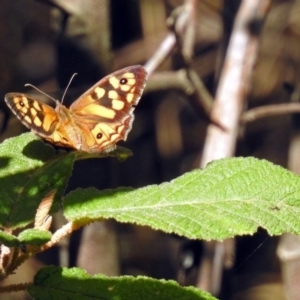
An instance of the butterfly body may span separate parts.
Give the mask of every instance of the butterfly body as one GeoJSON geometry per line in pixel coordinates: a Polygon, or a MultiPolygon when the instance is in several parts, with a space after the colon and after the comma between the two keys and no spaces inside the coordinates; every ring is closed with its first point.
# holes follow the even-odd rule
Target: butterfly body
{"type": "Polygon", "coordinates": [[[139,100],[144,89],[147,75],[145,69],[141,66],[133,66],[115,72],[107,76],[101,80],[81,96],[68,108],[57,101],[55,109],[25,94],[11,93],[5,95],[5,100],[7,104],[22,123],[43,139],[57,146],[62,147],[70,148],[91,153],[95,153],[108,152],[116,148],[116,143],[120,140],[126,140],[128,133],[131,129],[134,117],[133,111],[139,100]]]}

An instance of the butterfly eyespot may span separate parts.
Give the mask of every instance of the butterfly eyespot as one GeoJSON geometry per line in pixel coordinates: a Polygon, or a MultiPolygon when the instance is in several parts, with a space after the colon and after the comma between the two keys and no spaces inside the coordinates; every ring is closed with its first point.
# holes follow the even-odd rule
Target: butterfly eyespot
{"type": "Polygon", "coordinates": [[[98,133],[96,136],[97,139],[101,139],[103,135],[102,133],[98,133]]]}
{"type": "Polygon", "coordinates": [[[126,78],[122,78],[120,81],[121,86],[122,85],[127,84],[128,80],[126,78]]]}
{"type": "Polygon", "coordinates": [[[19,103],[21,107],[24,107],[25,106],[24,102],[20,101],[22,102],[19,103]]]}

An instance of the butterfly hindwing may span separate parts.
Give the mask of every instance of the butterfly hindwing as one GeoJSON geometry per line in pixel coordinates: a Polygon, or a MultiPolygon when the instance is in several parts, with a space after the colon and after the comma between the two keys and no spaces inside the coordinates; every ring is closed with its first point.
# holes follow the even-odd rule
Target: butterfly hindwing
{"type": "Polygon", "coordinates": [[[77,125],[86,133],[82,142],[84,143],[84,147],[89,149],[89,152],[107,152],[111,151],[116,148],[116,143],[120,140],[125,140],[127,136],[128,132],[128,128],[131,128],[132,119],[131,116],[127,116],[122,123],[107,123],[103,122],[97,123],[81,123],[77,125]]]}

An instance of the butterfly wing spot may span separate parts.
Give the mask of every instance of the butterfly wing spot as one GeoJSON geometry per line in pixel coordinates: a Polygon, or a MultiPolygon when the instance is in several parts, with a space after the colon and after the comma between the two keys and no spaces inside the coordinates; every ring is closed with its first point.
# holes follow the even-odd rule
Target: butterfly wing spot
{"type": "Polygon", "coordinates": [[[129,79],[127,80],[131,79],[134,79],[135,78],[135,74],[132,72],[127,72],[123,74],[122,78],[129,79]]]}
{"type": "Polygon", "coordinates": [[[19,102],[22,107],[28,106],[28,101],[27,97],[23,96],[21,98],[17,98],[16,101],[20,101],[19,102]]]}
{"type": "Polygon", "coordinates": [[[34,125],[38,127],[41,127],[42,125],[42,121],[37,117],[35,118],[34,119],[34,125]]]}
{"type": "Polygon", "coordinates": [[[119,95],[116,91],[112,90],[108,92],[108,97],[111,99],[118,99],[119,97],[119,95]]]}
{"type": "Polygon", "coordinates": [[[34,101],[33,103],[33,107],[38,111],[42,111],[42,109],[40,105],[37,101],[34,101]]]}
{"type": "Polygon", "coordinates": [[[102,98],[105,94],[105,92],[106,94],[105,89],[98,87],[96,87],[94,91],[94,95],[93,93],[92,98],[97,100],[102,98]]]}
{"type": "Polygon", "coordinates": [[[135,78],[133,77],[135,76],[133,73],[129,72],[124,74],[123,74],[121,78],[119,80],[116,76],[112,76],[109,80],[109,82],[113,87],[115,89],[119,89],[119,88],[123,91],[128,91],[136,82],[135,78]]]}
{"type": "Polygon", "coordinates": [[[120,81],[121,86],[122,85],[127,84],[128,80],[126,78],[122,78],[120,81]]]}
{"type": "Polygon", "coordinates": [[[121,139],[125,138],[124,133],[125,135],[124,131],[126,126],[128,127],[129,124],[111,124],[109,125],[105,123],[100,123],[96,125],[92,131],[93,136],[100,142],[101,138],[103,144],[113,143],[121,139]]]}
{"type": "Polygon", "coordinates": [[[92,132],[93,136],[97,138],[98,139],[103,138],[104,136],[108,139],[110,136],[111,135],[115,133],[115,130],[108,125],[109,124],[103,123],[99,123],[93,128],[91,132],[92,132]]]}
{"type": "Polygon", "coordinates": [[[94,103],[96,104],[91,104],[83,108],[80,112],[83,116],[84,114],[89,115],[95,115],[99,117],[103,117],[109,119],[114,119],[116,114],[116,113],[113,109],[107,108],[105,106],[94,103]]]}
{"type": "Polygon", "coordinates": [[[16,110],[20,112],[20,115],[26,115],[28,113],[28,109],[24,104],[22,101],[21,103],[17,103],[15,106],[16,109],[18,109],[16,110]]]}
{"type": "Polygon", "coordinates": [[[17,111],[21,111],[23,114],[27,114],[28,112],[28,107],[29,107],[28,103],[28,99],[25,97],[19,97],[21,98],[17,98],[13,99],[13,102],[17,111]]]}
{"type": "Polygon", "coordinates": [[[131,87],[130,85],[121,85],[120,88],[123,92],[126,92],[130,91],[131,87]]]}
{"type": "Polygon", "coordinates": [[[121,110],[123,109],[125,105],[124,101],[123,101],[120,99],[121,97],[117,92],[112,90],[113,91],[109,91],[108,96],[111,100],[112,98],[112,108],[116,110],[121,110]]]}
{"type": "Polygon", "coordinates": [[[132,90],[132,87],[133,89],[136,83],[136,80],[134,78],[130,79],[128,79],[122,78],[120,82],[122,84],[120,86],[120,89],[124,92],[128,92],[132,90]],[[124,82],[122,83],[121,82],[124,82]]]}
{"type": "Polygon", "coordinates": [[[26,123],[31,124],[32,122],[31,118],[27,115],[25,115],[24,119],[26,123]]]}
{"type": "Polygon", "coordinates": [[[33,118],[35,118],[37,114],[37,112],[35,108],[30,108],[30,113],[33,118]]]}
{"type": "Polygon", "coordinates": [[[112,99],[112,105],[113,109],[117,110],[121,110],[123,109],[125,104],[123,104],[125,103],[121,100],[114,99],[113,101],[112,99]]]}
{"type": "Polygon", "coordinates": [[[134,99],[134,94],[132,93],[128,93],[126,96],[126,98],[127,102],[131,103],[134,99]]]}
{"type": "Polygon", "coordinates": [[[114,87],[112,88],[118,89],[120,84],[120,83],[117,77],[114,76],[109,79],[109,83],[114,87]]]}

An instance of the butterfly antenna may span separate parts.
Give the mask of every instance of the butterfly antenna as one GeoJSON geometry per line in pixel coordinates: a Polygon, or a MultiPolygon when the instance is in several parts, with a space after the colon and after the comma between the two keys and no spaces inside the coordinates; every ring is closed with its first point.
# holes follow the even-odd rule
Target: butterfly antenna
{"type": "Polygon", "coordinates": [[[67,91],[72,81],[77,74],[78,73],[74,73],[71,78],[66,88],[62,97],[61,104],[62,104],[67,91]]]}
{"type": "Polygon", "coordinates": [[[33,88],[42,94],[51,99],[55,102],[57,101],[52,97],[39,89],[35,86],[31,84],[25,84],[26,88],[28,86],[33,88]]]}

